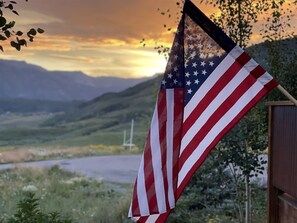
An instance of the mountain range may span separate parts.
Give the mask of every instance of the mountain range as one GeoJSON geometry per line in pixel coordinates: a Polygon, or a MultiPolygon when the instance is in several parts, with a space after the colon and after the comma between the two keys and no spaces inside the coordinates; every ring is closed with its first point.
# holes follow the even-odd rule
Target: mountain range
{"type": "Polygon", "coordinates": [[[0,100],[7,99],[33,99],[57,101],[71,101],[90,100],[103,94],[109,92],[119,92],[127,88],[135,85],[148,79],[149,78],[141,78],[129,79],[113,77],[94,77],[88,76],[81,72],[77,71],[72,72],[62,71],[50,71],[46,70],[41,67],[21,61],[5,60],[0,60],[0,100]]]}

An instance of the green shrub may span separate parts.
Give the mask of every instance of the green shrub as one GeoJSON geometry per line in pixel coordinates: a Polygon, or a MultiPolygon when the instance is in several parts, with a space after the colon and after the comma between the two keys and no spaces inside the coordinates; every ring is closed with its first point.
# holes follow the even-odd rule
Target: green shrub
{"type": "Polygon", "coordinates": [[[18,207],[16,212],[13,216],[6,219],[0,219],[1,223],[72,223],[73,221],[69,218],[65,218],[61,216],[58,212],[52,212],[48,214],[42,212],[39,207],[39,199],[35,197],[35,194],[31,192],[26,192],[24,198],[20,200],[17,206],[18,207]]]}

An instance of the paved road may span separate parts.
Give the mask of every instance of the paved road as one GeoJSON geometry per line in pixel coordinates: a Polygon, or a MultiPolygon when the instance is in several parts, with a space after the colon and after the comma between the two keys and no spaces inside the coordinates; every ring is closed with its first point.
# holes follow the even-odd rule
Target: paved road
{"type": "Polygon", "coordinates": [[[138,170],[141,158],[141,155],[119,155],[117,156],[108,156],[88,157],[60,160],[56,160],[40,161],[24,163],[16,164],[6,164],[0,165],[0,169],[7,169],[17,167],[40,167],[49,168],[57,164],[61,169],[77,173],[84,176],[94,179],[101,179],[107,182],[122,183],[134,183],[138,170]]]}
{"type": "MultiPolygon", "coordinates": [[[[56,160],[40,161],[17,164],[6,164],[0,165],[0,169],[7,169],[16,167],[42,167],[49,168],[57,164],[61,169],[77,173],[84,176],[94,179],[102,180],[106,182],[121,183],[134,183],[138,170],[141,158],[141,155],[119,155],[117,156],[107,156],[87,157],[71,159],[60,160],[56,160]]],[[[252,181],[257,183],[265,188],[267,185],[267,163],[264,167],[264,174],[257,177],[253,177],[252,181]]],[[[261,155],[263,159],[267,160],[267,155],[261,155]]]]}

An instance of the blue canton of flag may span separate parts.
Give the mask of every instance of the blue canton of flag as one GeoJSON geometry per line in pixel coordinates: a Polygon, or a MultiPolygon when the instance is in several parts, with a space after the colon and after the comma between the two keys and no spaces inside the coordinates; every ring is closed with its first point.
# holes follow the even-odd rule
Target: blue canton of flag
{"type": "Polygon", "coordinates": [[[174,41],[165,73],[164,77],[161,84],[161,88],[185,88],[185,104],[187,104],[195,93],[226,55],[225,51],[206,33],[199,26],[195,26],[194,21],[189,16],[185,16],[185,22],[186,26],[184,28],[181,24],[177,30],[177,34],[184,30],[185,35],[177,35],[174,41]]]}

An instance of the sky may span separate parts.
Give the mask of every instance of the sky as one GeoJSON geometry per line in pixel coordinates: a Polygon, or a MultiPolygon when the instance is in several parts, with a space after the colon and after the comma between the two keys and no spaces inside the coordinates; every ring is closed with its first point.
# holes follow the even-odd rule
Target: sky
{"type": "MultiPolygon", "coordinates": [[[[41,66],[48,70],[81,71],[88,75],[95,76],[114,76],[126,78],[151,76],[157,73],[161,73],[165,70],[166,62],[164,56],[160,56],[154,48],[156,42],[170,47],[173,40],[173,33],[166,31],[168,27],[176,28],[176,18],[179,14],[174,0],[85,0],[52,0],[48,1],[42,0],[19,0],[16,9],[20,15],[9,17],[17,22],[17,29],[26,30],[39,27],[45,30],[45,33],[36,37],[34,43],[29,43],[29,47],[22,49],[20,53],[10,47],[4,46],[5,53],[0,53],[0,59],[20,60],[41,66]],[[140,42],[141,38],[145,38],[146,48],[140,42]],[[170,10],[166,15],[161,15],[162,11],[166,12],[170,10]],[[163,28],[165,23],[167,27],[163,28]]],[[[199,5],[197,0],[195,2],[207,15],[215,11],[211,6],[199,5]]]]}

